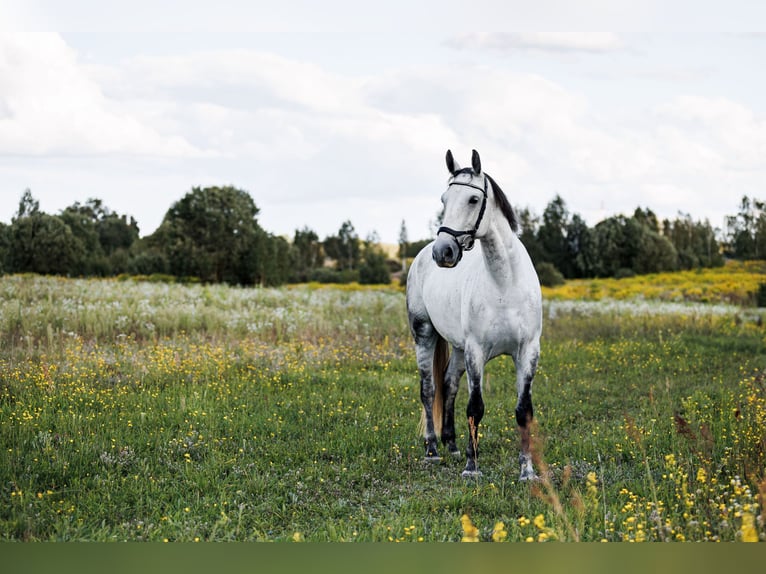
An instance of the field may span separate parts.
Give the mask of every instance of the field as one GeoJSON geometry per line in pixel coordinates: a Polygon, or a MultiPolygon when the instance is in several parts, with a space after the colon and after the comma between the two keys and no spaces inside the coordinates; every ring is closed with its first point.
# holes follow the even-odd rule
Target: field
{"type": "MultiPolygon", "coordinates": [[[[0,540],[300,541],[647,541],[756,540],[766,535],[760,501],[766,490],[766,345],[761,311],[729,303],[742,303],[741,280],[728,278],[732,289],[696,285],[704,297],[671,293],[673,278],[622,280],[626,283],[572,283],[546,293],[543,351],[534,390],[537,424],[533,441],[540,482],[518,483],[513,364],[507,357],[490,362],[485,383],[486,414],[479,435],[481,479],[462,480],[463,460],[426,464],[416,430],[420,408],[417,376],[401,289],[303,286],[272,289],[15,276],[0,277],[0,540]]],[[[746,276],[758,287],[761,269],[730,266],[715,273],[746,276]]],[[[462,413],[467,399],[462,388],[457,410],[462,413]]],[[[461,448],[468,430],[460,423],[461,448]]]]}

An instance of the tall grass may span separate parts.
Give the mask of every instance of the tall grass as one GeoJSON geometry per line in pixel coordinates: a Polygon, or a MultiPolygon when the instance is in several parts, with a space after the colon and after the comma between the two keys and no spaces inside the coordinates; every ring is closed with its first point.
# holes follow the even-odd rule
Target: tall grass
{"type": "MultiPolygon", "coordinates": [[[[0,538],[18,540],[359,540],[363,541],[532,540],[744,540],[763,537],[762,506],[766,410],[764,330],[758,312],[731,307],[657,305],[643,301],[613,305],[550,302],[546,305],[542,360],[534,388],[537,423],[535,455],[542,482],[531,485],[518,482],[514,373],[509,357],[490,362],[484,383],[486,414],[479,431],[481,480],[461,480],[462,461],[424,464],[416,427],[420,408],[418,379],[400,290],[316,288],[262,289],[12,276],[0,280],[0,538]]],[[[467,424],[462,424],[461,444],[468,440],[467,424]]]]}

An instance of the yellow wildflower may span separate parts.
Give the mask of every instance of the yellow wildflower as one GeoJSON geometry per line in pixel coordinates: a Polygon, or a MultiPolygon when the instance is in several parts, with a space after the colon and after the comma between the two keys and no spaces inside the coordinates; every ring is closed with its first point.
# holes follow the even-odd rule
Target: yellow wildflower
{"type": "Polygon", "coordinates": [[[300,532],[295,532],[292,537],[293,542],[302,542],[305,540],[304,535],[300,532]]]}
{"type": "Polygon", "coordinates": [[[479,531],[477,527],[473,524],[471,520],[467,514],[463,514],[460,519],[463,532],[463,535],[460,542],[479,542],[479,531]]]}
{"type": "Polygon", "coordinates": [[[506,532],[504,522],[500,521],[495,524],[491,537],[493,542],[501,542],[505,540],[507,536],[507,530],[506,532]]]}
{"type": "Polygon", "coordinates": [[[759,538],[755,523],[755,516],[750,512],[744,512],[742,515],[742,527],[741,529],[743,542],[758,542],[759,538]]]}
{"type": "Polygon", "coordinates": [[[545,519],[543,514],[538,514],[534,519],[534,524],[538,529],[543,530],[545,529],[545,519]]]}

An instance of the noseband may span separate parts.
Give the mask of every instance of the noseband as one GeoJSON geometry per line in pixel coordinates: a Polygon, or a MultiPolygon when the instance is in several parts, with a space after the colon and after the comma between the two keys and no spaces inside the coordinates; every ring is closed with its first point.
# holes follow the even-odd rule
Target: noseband
{"type": "Polygon", "coordinates": [[[483,198],[479,214],[473,229],[469,230],[463,230],[459,231],[445,226],[440,227],[437,231],[437,235],[442,232],[448,233],[454,237],[459,247],[463,250],[468,251],[472,249],[474,245],[474,241],[485,212],[488,194],[487,193],[488,179],[486,175],[484,177],[484,187],[482,188],[471,183],[455,182],[450,183],[450,185],[456,185],[474,188],[482,192],[483,198]]]}

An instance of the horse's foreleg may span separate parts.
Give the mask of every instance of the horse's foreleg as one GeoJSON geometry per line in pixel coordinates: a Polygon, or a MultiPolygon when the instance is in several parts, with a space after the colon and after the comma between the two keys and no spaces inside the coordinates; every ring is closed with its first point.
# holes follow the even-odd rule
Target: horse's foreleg
{"type": "Polygon", "coordinates": [[[419,341],[416,346],[416,354],[420,379],[420,394],[423,410],[422,429],[424,440],[426,460],[439,460],[433,413],[433,406],[435,394],[435,387],[433,377],[433,359],[436,342],[435,337],[433,340],[427,339],[419,341]]]}
{"type": "Polygon", "coordinates": [[[477,476],[481,474],[478,468],[478,449],[479,425],[484,415],[484,405],[481,386],[484,366],[484,360],[480,353],[466,349],[465,362],[469,391],[469,398],[466,411],[469,433],[466,451],[467,460],[465,469],[462,473],[463,477],[477,476]]]}
{"type": "Polygon", "coordinates": [[[518,398],[515,412],[521,440],[521,451],[519,457],[520,468],[520,481],[533,480],[537,477],[533,467],[530,444],[530,428],[534,413],[533,409],[531,391],[533,379],[536,371],[540,351],[536,348],[523,354],[517,362],[517,380],[518,398]]]}
{"type": "Polygon", "coordinates": [[[444,394],[444,421],[441,435],[443,444],[446,446],[451,455],[459,457],[460,452],[456,445],[456,437],[454,413],[455,399],[459,389],[460,380],[465,370],[465,361],[463,352],[459,349],[453,348],[453,353],[450,359],[445,376],[445,386],[446,390],[444,394]]]}

